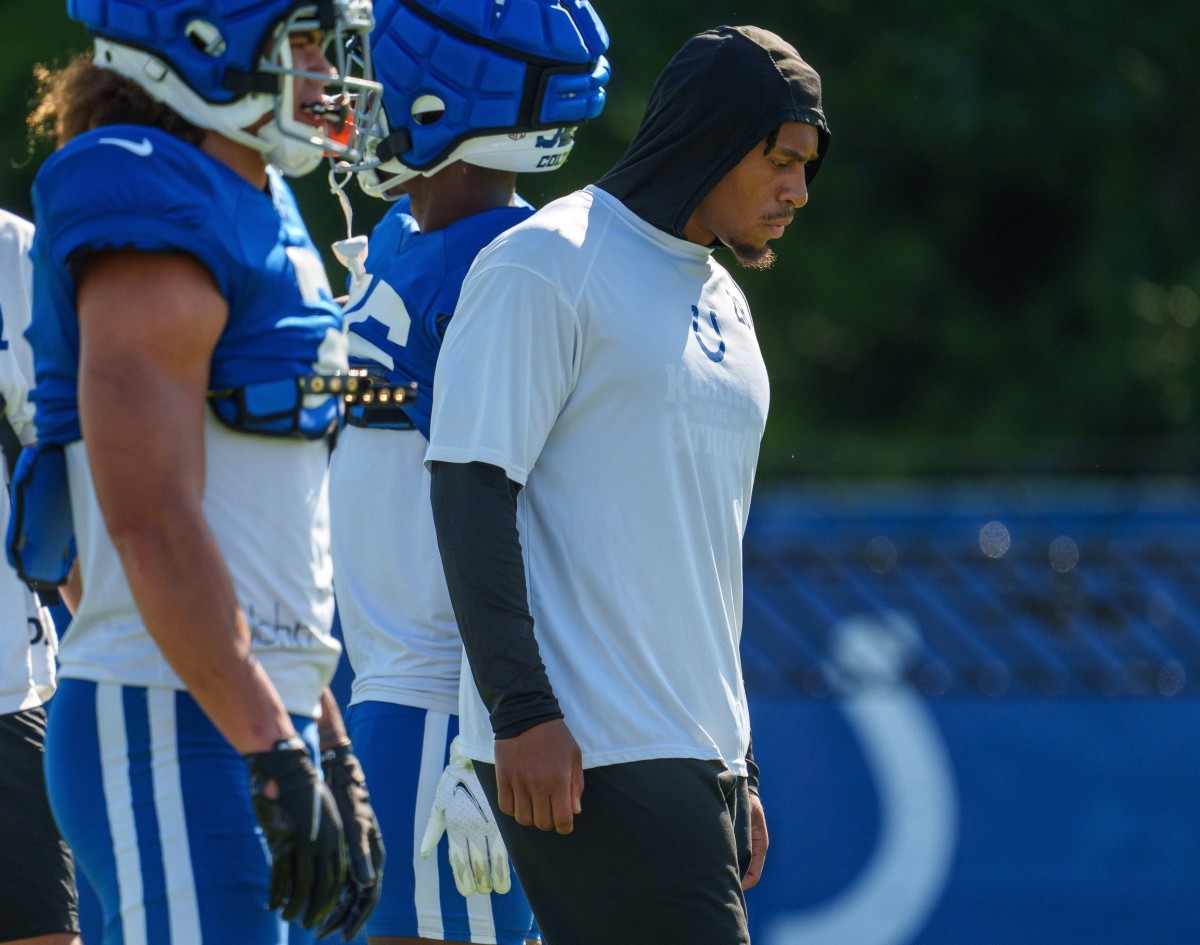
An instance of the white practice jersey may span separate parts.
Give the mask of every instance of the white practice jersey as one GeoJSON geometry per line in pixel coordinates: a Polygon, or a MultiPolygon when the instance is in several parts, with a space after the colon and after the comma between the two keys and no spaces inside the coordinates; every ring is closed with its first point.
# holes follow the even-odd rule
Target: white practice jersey
{"type": "Polygon", "coordinates": [[[350,703],[373,701],[405,705],[450,714],[457,714],[461,642],[442,568],[430,506],[430,478],[424,464],[436,360],[463,281],[477,253],[502,231],[532,215],[533,208],[517,196],[513,204],[466,216],[430,232],[421,232],[406,196],[400,198],[372,231],[364,276],[353,280],[345,317],[352,366],[380,371],[393,384],[417,384],[415,398],[403,406],[412,430],[349,426],[341,433],[331,464],[331,511],[337,603],[348,657],[355,674],[350,703]]]}
{"type": "MultiPolygon", "coordinates": [[[[742,542],[769,397],[767,376],[744,295],[709,250],[651,227],[602,190],[589,188],[554,202],[495,241],[479,256],[466,282],[438,364],[429,460],[496,464],[524,488],[518,498],[518,521],[537,641],[552,686],[588,767],[659,758],[719,759],[743,775],[750,729],[739,654],[742,613],[742,542]]],[[[464,686],[461,708],[465,753],[481,761],[494,759],[490,723],[472,687],[464,686]]]]}
{"type": "MultiPolygon", "coordinates": [[[[331,632],[333,615],[332,570],[329,548],[327,444],[323,441],[245,435],[226,428],[209,412],[205,432],[206,477],[203,510],[232,575],[237,595],[249,621],[253,649],[290,713],[309,717],[317,715],[320,696],[334,675],[341,648],[331,632]]],[[[134,602],[121,562],[106,530],[91,481],[84,440],[67,446],[68,469],[78,554],[86,579],[82,602],[62,646],[60,676],[135,686],[185,688],[149,635],[134,602]]]]}
{"type": "MultiPolygon", "coordinates": [[[[32,270],[29,254],[34,232],[32,223],[0,210],[0,392],[4,399],[4,413],[23,445],[36,440],[32,405],[27,398],[33,376],[32,352],[23,334],[30,321],[32,270]]],[[[56,640],[50,614],[39,605],[36,598],[5,562],[0,563],[0,714],[32,708],[47,700],[54,690],[56,640]]],[[[10,513],[7,488],[0,499],[0,535],[6,532],[10,513]]]]}
{"type": "Polygon", "coordinates": [[[347,427],[341,434],[331,462],[333,545],[338,606],[348,658],[355,671],[351,703],[370,701],[396,703],[456,715],[457,711],[461,644],[442,568],[431,514],[429,474],[422,463],[428,443],[420,431],[347,427]]]}

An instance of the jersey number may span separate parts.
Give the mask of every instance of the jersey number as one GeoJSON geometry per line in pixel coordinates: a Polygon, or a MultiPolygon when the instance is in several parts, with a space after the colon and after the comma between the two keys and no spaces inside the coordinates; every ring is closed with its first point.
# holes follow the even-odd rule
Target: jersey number
{"type": "Polygon", "coordinates": [[[374,360],[392,371],[408,340],[412,319],[403,300],[387,282],[374,277],[362,295],[349,301],[344,316],[344,324],[349,336],[350,356],[374,360]]]}

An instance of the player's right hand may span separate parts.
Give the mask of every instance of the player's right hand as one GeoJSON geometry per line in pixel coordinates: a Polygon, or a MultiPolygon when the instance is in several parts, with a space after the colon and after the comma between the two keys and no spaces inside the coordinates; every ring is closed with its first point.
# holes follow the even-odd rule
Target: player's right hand
{"type": "Polygon", "coordinates": [[[268,751],[244,755],[248,770],[250,794],[255,815],[265,835],[272,860],[268,908],[282,908],[282,916],[288,923],[299,917],[304,928],[312,929],[332,910],[344,880],[347,867],[342,826],[333,798],[315,770],[303,740],[294,735],[268,751]]]}
{"type": "Polygon", "coordinates": [[[580,814],[584,780],[580,748],[563,719],[558,719],[537,724],[515,736],[495,739],[495,769],[497,785],[497,805],[503,813],[511,815],[519,824],[566,835],[573,831],[573,816],[580,814]]]}
{"type": "Polygon", "coordinates": [[[435,791],[433,806],[422,841],[420,852],[423,857],[428,857],[435,851],[443,832],[447,834],[449,859],[457,890],[465,897],[473,894],[506,893],[511,889],[511,877],[507,850],[471,760],[459,752],[457,738],[451,743],[449,763],[443,772],[435,791]]]}

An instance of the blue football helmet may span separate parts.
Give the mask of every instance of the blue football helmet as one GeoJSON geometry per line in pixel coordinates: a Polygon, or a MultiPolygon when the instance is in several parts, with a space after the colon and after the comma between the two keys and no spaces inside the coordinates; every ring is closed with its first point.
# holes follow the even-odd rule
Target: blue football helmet
{"type": "Polygon", "coordinates": [[[371,0],[68,0],[68,13],[95,34],[95,63],[124,75],[196,126],[217,132],[258,151],[293,176],[316,168],[324,154],[353,162],[362,159],[360,143],[378,137],[381,89],[371,75],[369,35],[374,24],[371,0]],[[319,31],[324,37],[324,54],[335,70],[333,76],[301,71],[293,62],[289,38],[293,33],[319,31]],[[325,129],[295,119],[294,79],[318,79],[326,84],[325,98],[308,109],[325,117],[325,129]],[[273,112],[273,118],[252,131],[248,129],[273,112]]]}
{"type": "Polygon", "coordinates": [[[455,161],[517,172],[550,171],[562,166],[573,146],[576,126],[602,112],[610,69],[604,54],[609,35],[588,0],[375,0],[376,26],[371,37],[376,75],[383,87],[382,137],[374,143],[367,163],[356,168],[361,189],[375,196],[389,196],[388,189],[419,174],[429,176],[455,161]]]}

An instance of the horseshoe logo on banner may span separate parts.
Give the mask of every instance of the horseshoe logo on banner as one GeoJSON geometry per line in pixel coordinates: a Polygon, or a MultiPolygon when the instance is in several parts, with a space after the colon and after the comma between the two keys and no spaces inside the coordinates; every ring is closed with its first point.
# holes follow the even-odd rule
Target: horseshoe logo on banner
{"type": "Polygon", "coordinates": [[[958,813],[953,771],[937,725],[924,699],[904,682],[902,672],[920,637],[912,622],[894,613],[849,616],[834,627],[828,675],[835,686],[847,692],[837,700],[874,776],[880,807],[880,835],[872,856],[854,880],[825,904],[779,918],[767,930],[766,945],[903,945],[921,930],[940,898],[948,876],[956,840],[958,813]],[[868,686],[847,684],[856,679],[878,680],[868,686]]]}

